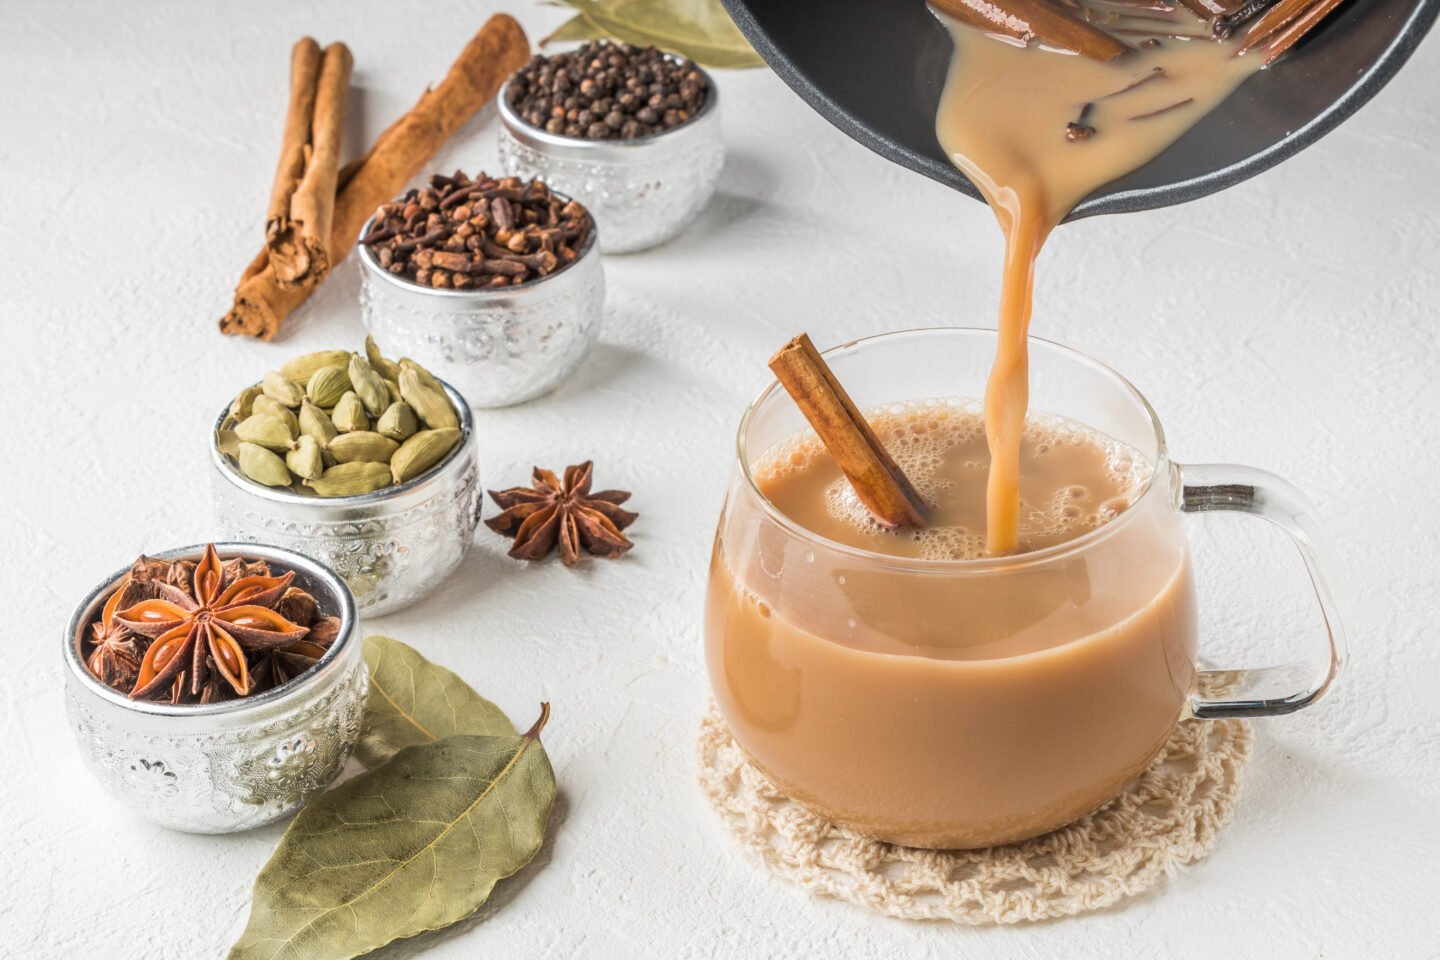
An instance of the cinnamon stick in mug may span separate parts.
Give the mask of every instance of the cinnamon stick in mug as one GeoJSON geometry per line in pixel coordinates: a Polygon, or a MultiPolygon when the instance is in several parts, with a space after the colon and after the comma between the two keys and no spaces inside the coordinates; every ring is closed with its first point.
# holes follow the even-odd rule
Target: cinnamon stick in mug
{"type": "Polygon", "coordinates": [[[929,506],[886,450],[806,334],[800,334],[774,355],[768,364],[841,469],[860,500],[880,524],[893,528],[907,526],[924,527],[929,506]]]}

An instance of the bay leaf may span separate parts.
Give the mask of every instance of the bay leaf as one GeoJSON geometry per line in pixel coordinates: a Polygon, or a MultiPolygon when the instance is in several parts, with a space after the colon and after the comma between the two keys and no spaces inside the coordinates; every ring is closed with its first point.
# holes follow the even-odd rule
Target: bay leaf
{"type": "Polygon", "coordinates": [[[485,902],[497,882],[521,869],[539,851],[556,791],[554,774],[538,736],[549,715],[549,704],[542,704],[540,720],[522,736],[490,737],[461,735],[402,749],[383,767],[357,776],[302,808],[256,881],[248,923],[229,960],[351,960],[395,940],[446,927],[470,915],[485,902]]]}
{"type": "Polygon", "coordinates": [[[763,66],[764,62],[749,45],[718,0],[557,0],[557,5],[570,7],[577,11],[575,16],[540,42],[543,46],[553,41],[581,41],[608,38],[643,46],[653,45],[664,51],[683,55],[706,67],[725,68],[743,68],[763,66]]]}
{"type": "Polygon", "coordinates": [[[390,637],[376,635],[364,639],[364,657],[371,676],[364,727],[353,752],[357,760],[369,769],[379,767],[404,747],[428,743],[454,735],[515,736],[514,726],[501,709],[475,692],[458,675],[430,661],[409,645],[390,637]]]}

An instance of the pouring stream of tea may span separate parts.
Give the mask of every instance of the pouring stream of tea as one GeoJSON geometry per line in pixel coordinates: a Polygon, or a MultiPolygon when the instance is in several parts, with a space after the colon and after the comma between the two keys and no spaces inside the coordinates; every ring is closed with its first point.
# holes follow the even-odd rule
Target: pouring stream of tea
{"type": "Polygon", "coordinates": [[[1109,62],[998,39],[937,14],[946,22],[954,40],[954,52],[936,120],[937,137],[949,157],[979,188],[997,217],[1006,241],[999,315],[999,341],[984,400],[987,441],[991,455],[987,488],[987,552],[998,555],[1014,552],[1018,546],[1020,443],[1026,420],[1029,393],[1027,343],[1036,259],[1050,231],[1092,190],[1143,165],[1172,144],[1262,65],[1260,57],[1235,55],[1236,44],[1204,38],[1159,40],[1109,62]]]}

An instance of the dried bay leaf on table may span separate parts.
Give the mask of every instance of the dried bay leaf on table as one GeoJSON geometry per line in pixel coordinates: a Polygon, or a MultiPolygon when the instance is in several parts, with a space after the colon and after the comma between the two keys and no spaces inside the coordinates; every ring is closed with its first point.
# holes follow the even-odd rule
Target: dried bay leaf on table
{"type": "Polygon", "coordinates": [[[763,66],[764,62],[753,50],[717,0],[557,0],[557,4],[575,9],[577,15],[541,41],[542,46],[553,41],[584,41],[608,38],[643,46],[653,45],[664,51],[681,54],[706,67],[739,68],[763,66]]]}
{"type": "Polygon", "coordinates": [[[352,779],[302,808],[257,879],[247,928],[228,956],[232,960],[351,960],[393,941],[452,925],[483,905],[497,882],[523,868],[539,851],[556,790],[554,774],[538,736],[550,713],[547,703],[534,727],[522,736],[488,737],[463,735],[402,749],[385,766],[352,779]]]}
{"type": "Polygon", "coordinates": [[[497,706],[479,695],[454,673],[429,661],[411,646],[387,636],[370,636],[364,640],[364,657],[371,676],[364,727],[354,749],[355,758],[370,770],[382,765],[404,747],[432,742],[453,735],[514,736],[516,732],[510,720],[497,706]]]}

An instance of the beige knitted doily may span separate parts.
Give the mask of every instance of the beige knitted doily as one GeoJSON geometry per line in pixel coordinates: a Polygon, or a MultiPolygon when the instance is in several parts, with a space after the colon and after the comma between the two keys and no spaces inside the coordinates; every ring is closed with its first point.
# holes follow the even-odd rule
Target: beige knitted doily
{"type": "Polygon", "coordinates": [[[1232,814],[1239,793],[1241,771],[1250,754],[1253,738],[1249,723],[1239,720],[1192,721],[1179,724],[1154,764],[1120,796],[1089,816],[1042,837],[1009,846],[969,851],[937,851],[908,848],[860,837],[789,800],[747,759],[713,704],[702,724],[699,744],[700,780],[713,806],[743,845],[761,858],[771,870],[815,895],[850,901],[891,917],[983,925],[1045,920],[1099,910],[1146,891],[1182,867],[1206,858],[1232,814]]]}

